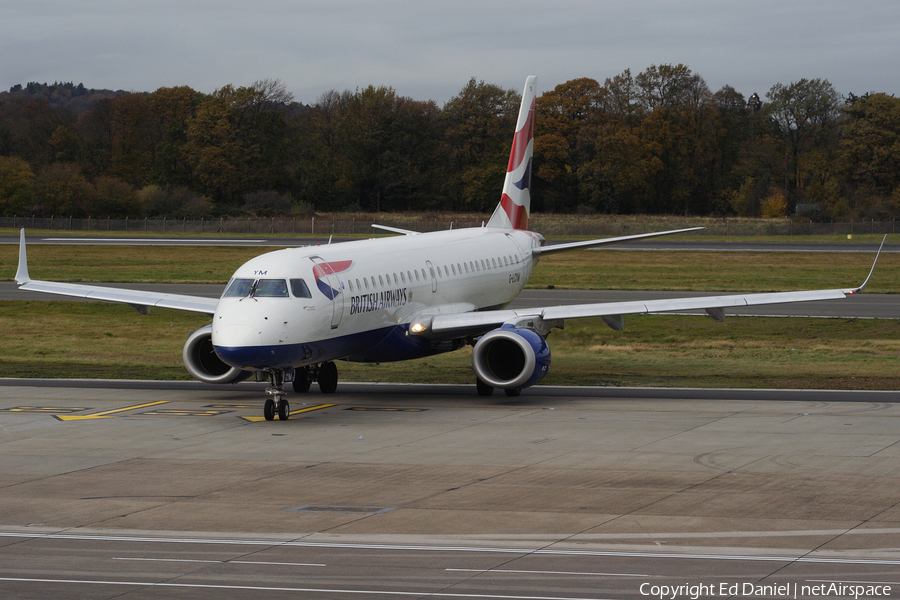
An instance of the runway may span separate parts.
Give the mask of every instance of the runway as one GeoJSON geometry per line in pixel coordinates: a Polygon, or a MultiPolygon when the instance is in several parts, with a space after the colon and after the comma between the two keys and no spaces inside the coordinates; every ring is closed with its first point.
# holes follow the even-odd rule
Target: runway
{"type": "Polygon", "coordinates": [[[4,597],[358,598],[363,597],[536,598],[648,598],[652,586],[715,585],[713,596],[732,596],[729,585],[772,586],[762,597],[819,597],[809,590],[817,585],[881,585],[900,586],[900,392],[530,388],[518,398],[476,396],[471,386],[342,385],[336,395],[290,395],[294,416],[287,422],[259,422],[263,394],[259,384],[217,387],[185,382],[78,382],[2,380],[0,390],[0,595],[4,597]]]}

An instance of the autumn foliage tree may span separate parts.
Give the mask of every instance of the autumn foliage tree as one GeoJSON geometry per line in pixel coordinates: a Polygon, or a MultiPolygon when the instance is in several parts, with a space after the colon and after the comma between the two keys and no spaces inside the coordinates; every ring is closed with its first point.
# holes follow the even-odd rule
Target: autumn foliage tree
{"type": "MultiPolygon", "coordinates": [[[[174,217],[303,214],[310,210],[415,211],[444,210],[489,213],[498,202],[521,93],[472,78],[444,105],[404,97],[386,85],[323,93],[311,106],[297,104],[282,81],[262,80],[248,86],[226,85],[207,95],[186,87],[161,88],[152,93],[100,92],[71,84],[17,86],[0,96],[0,212],[7,214],[174,217]]],[[[532,206],[537,211],[729,215],[792,214],[799,204],[817,218],[892,218],[900,211],[900,99],[875,92],[842,99],[825,78],[773,84],[762,102],[726,85],[714,93],[699,74],[682,64],[658,64],[634,74],[628,69],[603,81],[579,77],[546,91],[537,98],[532,206]],[[772,209],[776,189],[782,194],[787,210],[772,209]]]]}

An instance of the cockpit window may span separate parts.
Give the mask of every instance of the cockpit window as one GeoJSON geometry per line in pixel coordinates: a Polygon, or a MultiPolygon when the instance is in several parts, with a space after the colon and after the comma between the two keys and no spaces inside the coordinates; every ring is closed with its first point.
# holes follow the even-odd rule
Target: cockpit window
{"type": "Polygon", "coordinates": [[[312,296],[310,291],[307,285],[303,279],[290,279],[291,290],[295,298],[311,298],[312,296]]]}
{"type": "Polygon", "coordinates": [[[285,298],[289,297],[286,281],[282,279],[234,279],[228,287],[222,297],[280,297],[285,298]]]}
{"type": "Polygon", "coordinates": [[[233,279],[229,286],[227,288],[222,297],[245,297],[249,295],[254,283],[255,279],[233,279]]]}
{"type": "Polygon", "coordinates": [[[257,283],[256,290],[253,296],[256,297],[274,297],[285,298],[289,297],[286,281],[281,279],[260,279],[257,283]]]}

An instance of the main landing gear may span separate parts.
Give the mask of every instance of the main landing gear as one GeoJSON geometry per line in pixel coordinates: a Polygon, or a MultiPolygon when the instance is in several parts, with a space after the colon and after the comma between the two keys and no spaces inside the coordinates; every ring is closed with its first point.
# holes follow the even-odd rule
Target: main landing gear
{"type": "MultiPolygon", "coordinates": [[[[329,361],[316,365],[312,365],[295,369],[292,385],[293,391],[297,393],[307,393],[313,381],[317,382],[322,393],[330,394],[336,391],[338,383],[338,373],[334,362],[329,361]]],[[[266,378],[261,380],[268,381],[270,385],[266,388],[266,393],[269,397],[264,404],[264,416],[267,421],[273,421],[277,413],[279,420],[287,420],[290,415],[290,409],[284,388],[285,382],[285,371],[281,369],[271,369],[257,374],[266,378]]]]}

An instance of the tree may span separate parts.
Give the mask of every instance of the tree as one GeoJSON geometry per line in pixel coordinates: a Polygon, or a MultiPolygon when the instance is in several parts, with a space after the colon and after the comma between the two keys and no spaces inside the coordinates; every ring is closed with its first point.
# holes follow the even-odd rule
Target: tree
{"type": "Polygon", "coordinates": [[[34,175],[29,164],[21,158],[0,156],[0,215],[22,215],[25,208],[30,202],[32,198],[35,179],[34,175]]]}
{"type": "Polygon", "coordinates": [[[90,215],[101,217],[124,218],[138,218],[143,216],[143,207],[134,190],[128,183],[113,177],[102,176],[95,179],[93,183],[89,202],[86,207],[90,215]]]}
{"type": "Polygon", "coordinates": [[[147,96],[147,102],[152,115],[152,135],[154,140],[152,165],[149,180],[164,186],[185,186],[191,184],[191,172],[183,150],[187,140],[187,128],[203,95],[186,86],[169,88],[160,88],[147,96]]]}
{"type": "Polygon", "coordinates": [[[851,182],[864,193],[887,196],[900,186],[900,99],[881,93],[856,98],[842,108],[847,120],[841,135],[840,146],[846,175],[851,182]]]}
{"type": "Polygon", "coordinates": [[[35,188],[35,196],[38,212],[44,216],[74,216],[79,217],[88,216],[86,203],[92,192],[91,187],[76,164],[70,163],[54,163],[43,168],[37,178],[35,188]]]}
{"type": "Polygon", "coordinates": [[[218,201],[237,207],[245,193],[260,190],[285,188],[288,184],[286,169],[287,124],[285,115],[292,97],[281,82],[269,80],[256,81],[253,86],[236,88],[228,84],[201,101],[187,128],[184,155],[200,188],[218,201]]]}
{"type": "Polygon", "coordinates": [[[535,155],[539,158],[535,174],[537,180],[534,209],[542,208],[548,210],[570,212],[587,203],[580,195],[577,174],[582,165],[588,160],[591,152],[590,145],[583,142],[586,132],[594,125],[600,114],[601,98],[605,92],[596,80],[583,78],[569,81],[541,95],[537,100],[537,113],[541,117],[536,121],[535,144],[535,155]]]}
{"type": "Polygon", "coordinates": [[[495,85],[478,82],[473,77],[459,94],[448,101],[443,108],[441,116],[444,126],[443,153],[450,170],[447,177],[450,202],[447,209],[488,212],[496,206],[503,183],[520,99],[519,93],[512,90],[505,90],[495,85]]]}
{"type": "Polygon", "coordinates": [[[790,162],[786,167],[786,177],[793,180],[790,187],[796,190],[802,189],[804,182],[802,160],[816,149],[826,149],[836,133],[840,115],[840,99],[833,87],[826,79],[802,79],[786,86],[777,82],[767,94],[769,101],[765,108],[771,120],[785,143],[790,162]]]}
{"type": "Polygon", "coordinates": [[[0,103],[0,156],[17,156],[27,161],[35,170],[56,160],[56,150],[49,142],[59,127],[73,127],[76,120],[75,114],[70,110],[51,106],[49,102],[42,98],[14,98],[0,103]]]}

